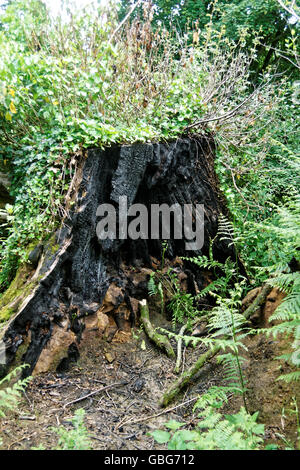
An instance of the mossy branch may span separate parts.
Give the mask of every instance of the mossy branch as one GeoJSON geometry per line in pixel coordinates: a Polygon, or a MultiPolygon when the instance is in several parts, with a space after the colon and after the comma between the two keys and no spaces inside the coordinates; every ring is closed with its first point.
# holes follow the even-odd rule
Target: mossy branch
{"type": "Polygon", "coordinates": [[[262,288],[261,292],[260,292],[250,306],[245,310],[244,315],[245,318],[248,319],[265,303],[267,297],[272,290],[273,288],[270,284],[266,283],[262,288]]]}
{"type": "Polygon", "coordinates": [[[164,394],[159,403],[161,407],[166,407],[181,391],[185,387],[190,383],[192,379],[195,375],[207,361],[217,354],[220,349],[220,346],[215,346],[200,356],[196,363],[194,364],[178,378],[164,394]]]}
{"type": "Polygon", "coordinates": [[[140,300],[139,305],[141,317],[141,321],[144,327],[146,333],[150,339],[152,341],[156,344],[158,348],[162,349],[167,355],[170,358],[175,358],[175,354],[173,349],[167,337],[163,335],[156,332],[150,321],[149,316],[149,310],[148,305],[145,299],[141,301],[140,300]]]}

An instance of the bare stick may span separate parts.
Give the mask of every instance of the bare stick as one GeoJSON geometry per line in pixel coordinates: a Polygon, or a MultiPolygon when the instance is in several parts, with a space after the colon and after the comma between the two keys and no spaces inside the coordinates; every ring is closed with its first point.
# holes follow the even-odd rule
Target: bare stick
{"type": "Polygon", "coordinates": [[[119,382],[121,383],[116,383],[103,387],[84,396],[67,403],[62,407],[65,408],[73,404],[77,403],[95,395],[102,392],[115,387],[120,386],[126,385],[126,383],[124,382],[119,382]]]}
{"type": "Polygon", "coordinates": [[[180,367],[181,363],[182,347],[182,336],[184,333],[187,327],[187,325],[184,325],[181,329],[179,333],[179,337],[177,349],[177,359],[174,371],[177,375],[179,372],[180,367]]]}
{"type": "Polygon", "coordinates": [[[128,13],[121,22],[113,33],[109,41],[109,43],[111,42],[114,37],[121,28],[126,22],[127,20],[131,15],[136,8],[141,4],[141,0],[138,1],[138,2],[133,5],[128,13]]]}
{"type": "Polygon", "coordinates": [[[235,115],[241,107],[242,108],[256,93],[256,91],[250,95],[241,103],[235,108],[229,112],[222,115],[216,117],[208,118],[198,121],[186,127],[186,130],[188,130],[198,126],[199,125],[214,121],[223,121],[229,119],[235,115]]]}

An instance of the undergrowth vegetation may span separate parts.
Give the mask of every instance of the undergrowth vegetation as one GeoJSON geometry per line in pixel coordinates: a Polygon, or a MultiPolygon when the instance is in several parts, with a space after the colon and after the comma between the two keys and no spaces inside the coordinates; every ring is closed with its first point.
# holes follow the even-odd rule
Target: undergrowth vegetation
{"type": "MultiPolygon", "coordinates": [[[[7,416],[8,412],[17,412],[18,405],[22,398],[22,394],[26,391],[27,386],[32,379],[32,377],[28,377],[24,379],[19,378],[20,374],[24,368],[28,367],[27,365],[23,365],[14,369],[3,378],[0,382],[0,430],[1,428],[1,420],[7,416]]],[[[50,428],[52,432],[57,435],[58,439],[57,445],[54,450],[87,450],[91,448],[91,442],[86,428],[84,424],[85,411],[82,409],[77,409],[74,414],[73,418],[70,420],[71,430],[63,426],[50,428]]],[[[45,448],[41,445],[31,450],[45,450],[45,448]]],[[[3,443],[0,437],[0,449],[3,443]]]]}
{"type": "MultiPolygon", "coordinates": [[[[256,450],[263,449],[274,450],[278,448],[277,444],[264,445],[265,435],[264,425],[258,422],[259,411],[251,415],[248,410],[247,383],[243,365],[244,359],[243,354],[249,350],[243,341],[250,335],[264,334],[268,337],[286,336],[292,343],[292,350],[277,358],[288,362],[294,371],[284,374],[278,374],[277,380],[282,380],[288,383],[300,381],[300,342],[299,330],[300,326],[299,251],[299,197],[289,202],[287,207],[278,210],[279,225],[273,226],[273,230],[277,231],[288,260],[293,259],[293,264],[281,261],[269,268],[265,273],[269,284],[286,293],[285,298],[268,320],[276,323],[263,329],[250,329],[249,322],[241,310],[242,301],[246,280],[238,273],[238,265],[229,260],[223,265],[213,260],[211,248],[210,257],[184,258],[200,267],[212,270],[219,268],[218,277],[205,288],[195,297],[189,296],[190,308],[187,312],[183,309],[179,319],[174,303],[170,301],[174,322],[184,323],[191,333],[185,334],[182,328],[178,334],[160,329],[170,337],[183,342],[187,346],[191,344],[195,347],[200,344],[218,353],[217,362],[222,364],[225,385],[213,386],[197,400],[194,410],[200,410],[196,430],[184,429],[185,423],[171,421],[165,424],[166,430],[156,430],[150,434],[159,444],[167,444],[169,450],[203,449],[218,450],[256,450]],[[238,413],[229,415],[221,411],[231,396],[241,396],[243,403],[238,413]],[[202,321],[207,323],[206,330],[208,335],[198,338],[191,335],[194,325],[202,321]],[[208,310],[199,308],[199,300],[208,295],[215,299],[215,307],[208,310]]],[[[285,448],[289,450],[299,447],[300,430],[297,398],[294,397],[295,426],[297,430],[296,444],[285,442],[285,448]]],[[[218,236],[228,236],[235,243],[234,233],[230,224],[221,218],[218,236]]],[[[176,303],[185,303],[186,292],[178,291],[175,296],[176,303]]],[[[167,272],[165,284],[161,273],[157,278],[162,286],[167,286],[171,273],[167,272]]],[[[148,287],[153,291],[154,275],[148,287]]]]}

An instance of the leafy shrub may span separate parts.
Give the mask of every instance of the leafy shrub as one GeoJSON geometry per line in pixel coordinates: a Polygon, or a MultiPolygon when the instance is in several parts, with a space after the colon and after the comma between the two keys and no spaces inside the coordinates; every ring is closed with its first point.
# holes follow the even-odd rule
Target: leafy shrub
{"type": "Polygon", "coordinates": [[[73,429],[69,430],[62,426],[56,429],[54,429],[57,434],[59,438],[58,443],[57,450],[86,450],[90,449],[91,445],[88,435],[87,429],[84,424],[85,411],[82,409],[75,410],[75,414],[71,421],[73,429]]]}

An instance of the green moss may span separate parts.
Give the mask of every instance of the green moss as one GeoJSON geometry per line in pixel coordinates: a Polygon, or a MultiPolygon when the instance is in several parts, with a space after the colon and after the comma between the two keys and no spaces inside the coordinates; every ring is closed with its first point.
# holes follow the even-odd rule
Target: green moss
{"type": "Polygon", "coordinates": [[[25,295],[29,293],[33,288],[36,284],[36,279],[30,282],[30,278],[33,273],[31,267],[27,264],[23,264],[18,270],[15,278],[10,286],[2,296],[0,300],[0,323],[4,322],[10,319],[13,314],[17,312],[25,295]]]}
{"type": "Polygon", "coordinates": [[[15,312],[13,308],[9,307],[4,307],[0,312],[0,323],[2,323],[8,321],[10,318],[15,312]]]}
{"type": "Polygon", "coordinates": [[[56,240],[56,234],[53,234],[44,240],[44,253],[49,256],[56,254],[60,247],[56,240]]]}
{"type": "Polygon", "coordinates": [[[59,245],[57,244],[53,244],[55,245],[51,245],[50,250],[51,248],[51,253],[54,254],[59,250],[59,245]]]}
{"type": "MultiPolygon", "coordinates": [[[[9,287],[0,298],[0,323],[6,322],[17,312],[26,296],[29,295],[39,282],[43,276],[36,276],[33,280],[34,269],[31,264],[26,262],[20,266],[14,279],[9,287]]],[[[55,234],[50,237],[50,238],[44,248],[44,253],[46,257],[50,258],[56,254],[59,249],[59,244],[57,244],[55,234]]],[[[25,260],[26,260],[32,251],[41,241],[36,241],[27,246],[25,260]]]]}

